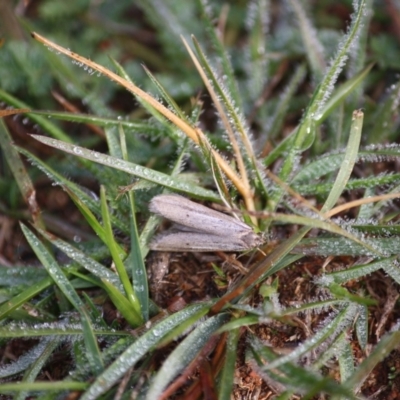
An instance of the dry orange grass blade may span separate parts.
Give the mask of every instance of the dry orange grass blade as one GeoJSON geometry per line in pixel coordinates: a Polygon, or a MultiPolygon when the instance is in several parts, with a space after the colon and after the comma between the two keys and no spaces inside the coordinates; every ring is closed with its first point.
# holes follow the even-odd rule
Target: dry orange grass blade
{"type": "MultiPolygon", "coordinates": [[[[182,37],[183,42],[188,52],[212,99],[213,103],[216,108],[225,128],[234,152],[236,161],[237,162],[241,177],[244,191],[241,193],[244,199],[248,211],[255,211],[253,197],[244,162],[239,145],[234,134],[232,126],[229,122],[229,118],[224,109],[215,91],[203,69],[199,61],[184,38],[182,37]]],[[[252,158],[253,154],[250,143],[246,140],[243,141],[246,147],[247,151],[252,158]]],[[[257,221],[252,217],[254,225],[257,221]]],[[[242,135],[242,138],[247,139],[245,135],[242,135]]]]}
{"type": "Polygon", "coordinates": [[[25,109],[12,109],[0,110],[0,118],[1,118],[14,115],[30,112],[32,110],[28,109],[24,108],[25,109]]]}
{"type": "MultiPolygon", "coordinates": [[[[100,73],[122,86],[145,101],[158,111],[180,129],[194,142],[198,144],[202,141],[203,143],[208,142],[207,138],[199,128],[195,128],[184,121],[168,109],[147,93],[135,85],[106,68],[72,51],[54,43],[34,32],[31,33],[33,38],[46,46],[55,50],[100,73]]],[[[243,184],[243,180],[238,175],[221,156],[217,151],[211,149],[213,156],[221,169],[232,182],[239,192],[245,199],[248,198],[248,188],[243,184]]]]}

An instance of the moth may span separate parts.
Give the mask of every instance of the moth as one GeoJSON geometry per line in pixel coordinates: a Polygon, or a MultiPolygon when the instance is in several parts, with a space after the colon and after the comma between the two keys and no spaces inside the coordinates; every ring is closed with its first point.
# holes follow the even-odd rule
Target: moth
{"type": "Polygon", "coordinates": [[[189,200],[179,195],[172,194],[155,196],[150,202],[149,207],[150,211],[167,219],[174,223],[171,228],[153,238],[149,245],[150,250],[180,252],[186,251],[199,252],[207,252],[218,251],[235,252],[249,250],[262,244],[264,240],[257,234],[246,224],[230,216],[189,200]]]}

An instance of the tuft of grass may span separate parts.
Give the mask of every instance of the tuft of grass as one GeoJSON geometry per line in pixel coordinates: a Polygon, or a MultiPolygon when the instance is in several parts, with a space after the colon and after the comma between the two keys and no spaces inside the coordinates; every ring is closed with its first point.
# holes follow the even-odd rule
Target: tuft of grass
{"type": "MultiPolygon", "coordinates": [[[[106,1],[94,8],[83,2],[57,8],[52,1],[40,1],[37,20],[25,18],[24,26],[41,32],[60,23],[57,35],[33,33],[31,45],[8,39],[0,52],[2,86],[0,100],[12,109],[2,111],[5,122],[0,123],[0,146],[7,162],[1,180],[1,213],[9,220],[17,220],[31,258],[23,266],[0,264],[0,341],[10,350],[15,342],[23,349],[0,366],[0,393],[18,398],[57,398],[79,391],[82,399],[140,398],[157,399],[184,393],[187,398],[211,397],[225,399],[249,396],[251,385],[263,396],[312,398],[325,395],[335,398],[357,399],[374,391],[368,380],[377,369],[380,380],[387,375],[382,360],[397,349],[398,337],[395,308],[399,295],[391,287],[400,283],[398,256],[400,176],[395,167],[399,152],[397,130],[398,76],[383,97],[371,94],[384,75],[376,38],[370,38],[368,27],[373,14],[382,11],[369,0],[354,1],[346,30],[323,28],[324,17],[336,26],[324,5],[316,5],[312,15],[304,2],[290,1],[274,10],[268,0],[251,1],[246,9],[239,4],[226,8],[218,3],[207,5],[200,0],[190,3],[139,1],[135,7],[124,1],[113,7],[106,1]],[[147,204],[156,193],[175,192],[196,200],[218,202],[270,239],[265,245],[236,260],[227,254],[210,269],[204,260],[200,269],[184,276],[184,266],[152,283],[147,276],[153,262],[147,244],[161,221],[148,213],[147,204]],[[48,212],[39,185],[43,175],[65,195],[68,212],[61,217],[48,212]],[[69,39],[68,31],[75,29],[60,18],[63,11],[86,28],[79,44],[69,39]],[[21,125],[30,143],[13,139],[18,133],[13,115],[23,114],[21,125]],[[132,26],[121,17],[127,9],[145,16],[145,22],[135,20],[132,26]],[[108,60],[97,45],[108,43],[107,29],[113,37],[108,60]],[[154,37],[149,45],[135,31],[146,28],[154,37]],[[49,369],[57,357],[63,359],[63,368],[56,372],[49,369]],[[61,112],[50,97],[50,88],[55,88],[54,98],[66,109],[61,112]],[[131,61],[133,54],[147,65],[141,69],[131,61]],[[118,101],[126,90],[134,99],[118,101]],[[292,340],[297,345],[288,352],[284,345],[292,340]],[[387,297],[377,295],[384,285],[387,297]],[[129,48],[127,62],[119,62],[129,48]],[[21,345],[26,338],[32,339],[31,345],[21,345]],[[25,79],[28,93],[21,93],[25,79]],[[246,390],[240,382],[250,382],[246,390]]],[[[193,257],[180,255],[176,264],[193,268],[193,257]]]]}

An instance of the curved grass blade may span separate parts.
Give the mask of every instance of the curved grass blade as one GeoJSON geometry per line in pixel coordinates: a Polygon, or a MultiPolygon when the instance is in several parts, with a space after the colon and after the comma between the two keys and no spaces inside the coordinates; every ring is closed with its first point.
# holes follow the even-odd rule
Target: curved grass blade
{"type": "MultiPolygon", "coordinates": [[[[138,231],[136,217],[136,210],[133,191],[128,192],[129,201],[131,228],[131,250],[128,257],[125,261],[125,265],[130,268],[134,290],[140,304],[142,317],[146,322],[149,317],[149,295],[147,275],[147,271],[144,262],[144,258],[141,251],[139,232],[138,231]]],[[[125,134],[121,126],[120,129],[120,139],[122,155],[125,161],[128,159],[128,154],[125,137],[125,134]]]]}
{"type": "MultiPolygon", "coordinates": [[[[342,69],[352,45],[356,39],[365,17],[363,13],[365,6],[365,0],[361,0],[359,4],[354,3],[357,9],[347,33],[339,45],[337,54],[323,80],[316,90],[301,123],[296,131],[293,143],[281,169],[280,178],[282,181],[286,182],[292,172],[298,158],[301,150],[311,145],[314,139],[316,123],[329,97],[330,97],[339,74],[342,69]]],[[[282,191],[278,190],[273,196],[271,203],[275,209],[282,195],[282,191]]]]}
{"type": "Polygon", "coordinates": [[[125,253],[119,253],[119,246],[115,240],[112,226],[106,200],[105,188],[102,186],[100,191],[102,216],[105,236],[105,243],[109,249],[124,290],[128,300],[131,304],[133,313],[138,323],[137,326],[142,324],[143,318],[141,311],[141,307],[137,297],[133,289],[125,267],[121,258],[125,257],[125,253]]]}
{"type": "Polygon", "coordinates": [[[147,353],[153,349],[170,331],[179,326],[189,318],[200,318],[206,314],[209,309],[209,305],[199,304],[195,304],[166,318],[166,319],[155,325],[140,337],[101,374],[97,377],[95,381],[82,396],[80,400],[94,400],[104,393],[110,388],[131,368],[147,353]]]}
{"type": "Polygon", "coordinates": [[[235,368],[235,364],[237,357],[237,347],[240,336],[240,329],[232,329],[229,333],[226,344],[225,350],[226,354],[224,360],[224,365],[220,377],[219,381],[218,398],[220,400],[230,400],[233,390],[234,376],[235,368]]]}
{"type": "Polygon", "coordinates": [[[317,31],[314,27],[309,19],[301,2],[294,0],[290,0],[289,4],[294,11],[296,16],[305,49],[305,53],[309,61],[314,77],[316,81],[320,80],[326,67],[324,50],[323,46],[319,40],[319,36],[317,31]]]}
{"type": "Polygon", "coordinates": [[[370,64],[361,71],[356,75],[350,79],[346,80],[343,84],[339,85],[332,95],[321,110],[316,121],[317,123],[322,124],[331,113],[350,95],[358,88],[365,79],[371,70],[374,64],[370,64]]]}
{"type": "Polygon", "coordinates": [[[321,210],[322,213],[329,211],[336,203],[338,199],[342,194],[347,182],[349,179],[356,161],[361,138],[363,119],[364,114],[360,111],[355,111],[353,114],[353,119],[350,133],[345,155],[343,162],[331,191],[321,210]]]}
{"type": "Polygon", "coordinates": [[[81,322],[83,327],[85,343],[87,352],[86,355],[91,366],[93,372],[96,373],[102,369],[103,363],[100,351],[98,347],[96,339],[94,335],[91,323],[85,310],[85,306],[69,281],[56,262],[44,246],[31,231],[21,224],[21,228],[27,240],[35,253],[49,274],[65,296],[79,313],[81,316],[81,322]]]}
{"type": "Polygon", "coordinates": [[[336,316],[330,320],[329,319],[319,326],[323,327],[311,337],[303,342],[294,350],[289,354],[280,357],[265,366],[265,370],[271,370],[280,366],[288,362],[295,362],[303,355],[320,345],[329,338],[333,338],[339,335],[344,330],[353,323],[354,318],[358,312],[359,306],[354,304],[350,304],[339,312],[338,312],[336,316]]]}
{"type": "Polygon", "coordinates": [[[120,170],[170,189],[189,194],[195,197],[215,201],[219,201],[219,197],[214,192],[207,190],[188,182],[183,182],[180,180],[160,172],[129,162],[119,159],[94,151],[86,149],[82,147],[59,141],[48,137],[37,135],[30,135],[39,141],[50,146],[71,154],[120,170]]]}
{"type": "MultiPolygon", "coordinates": [[[[32,113],[25,113],[29,118],[36,123],[46,132],[55,138],[68,142],[72,142],[71,141],[70,137],[63,131],[54,124],[47,119],[49,118],[39,116],[32,113]]],[[[0,89],[0,99],[9,104],[17,108],[26,108],[31,109],[27,104],[23,102],[6,92],[0,89]]]]}
{"type": "Polygon", "coordinates": [[[370,354],[358,367],[352,375],[346,382],[347,386],[352,388],[356,394],[361,387],[363,383],[370,375],[370,374],[377,364],[383,360],[388,356],[390,352],[397,348],[400,341],[400,331],[396,331],[388,334],[380,340],[377,345],[370,354]]]}
{"type": "Polygon", "coordinates": [[[358,399],[346,385],[340,385],[331,378],[321,376],[300,366],[288,362],[284,365],[280,366],[278,370],[271,370],[268,365],[277,359],[276,353],[263,344],[259,339],[253,336],[251,340],[250,354],[247,354],[250,364],[260,376],[266,375],[265,379],[268,383],[268,379],[282,383],[284,388],[290,388],[283,393],[280,397],[289,398],[295,393],[301,393],[301,398],[308,400],[319,394],[324,393],[334,396],[341,395],[348,399],[356,400],[358,399]],[[253,366],[252,361],[255,363],[253,366]]]}
{"type": "MultiPolygon", "coordinates": [[[[52,169],[45,163],[24,149],[16,146],[19,152],[25,155],[35,166],[42,171],[52,180],[57,184],[58,184],[69,189],[70,193],[74,193],[76,197],[92,211],[99,215],[101,213],[99,201],[94,199],[78,185],[70,181],[52,169]]],[[[119,218],[114,217],[116,216],[111,216],[113,226],[121,230],[122,232],[127,233],[129,232],[129,226],[123,221],[119,218]]]]}
{"type": "Polygon", "coordinates": [[[240,175],[240,186],[235,185],[244,198],[247,210],[254,211],[255,209],[253,198],[250,188],[248,176],[243,156],[247,156],[249,160],[252,160],[253,166],[256,169],[254,161],[255,159],[253,149],[248,137],[248,129],[244,127],[244,119],[239,116],[227,94],[222,88],[217,78],[209,65],[205,56],[196,39],[191,37],[202,62],[202,66],[199,62],[186,41],[182,38],[185,46],[203,81],[207,88],[224,126],[234,153],[240,175]],[[245,147],[246,153],[242,154],[230,120],[232,120],[236,131],[239,132],[241,140],[245,147]],[[224,106],[227,111],[225,113],[224,106]]]}
{"type": "Polygon", "coordinates": [[[239,109],[242,109],[242,97],[239,93],[239,91],[233,68],[226,50],[221,40],[218,36],[213,21],[215,20],[215,16],[210,14],[210,8],[212,5],[200,0],[196,1],[200,11],[200,17],[203,23],[203,27],[206,31],[208,36],[212,43],[212,45],[216,52],[216,56],[220,61],[222,69],[222,73],[226,79],[224,81],[234,102],[239,109]]]}
{"type": "MultiPolygon", "coordinates": [[[[320,237],[322,238],[309,238],[303,239],[299,245],[293,250],[293,253],[307,255],[330,256],[375,256],[377,255],[375,250],[372,251],[364,246],[342,237],[335,238],[331,237],[327,238],[320,237]]],[[[383,254],[388,255],[394,255],[398,254],[398,237],[392,238],[373,238],[373,245],[378,247],[383,254]]]]}
{"type": "Polygon", "coordinates": [[[3,154],[6,160],[18,186],[24,200],[28,206],[30,213],[35,225],[44,228],[44,223],[41,216],[41,211],[36,200],[36,191],[24,165],[21,160],[17,150],[11,144],[11,137],[3,120],[0,120],[0,145],[3,150],[3,154]]]}
{"type": "MultiPolygon", "coordinates": [[[[77,196],[71,190],[67,188],[66,190],[73,201],[85,219],[93,230],[103,243],[107,244],[107,234],[105,229],[96,218],[95,216],[81,199],[77,196]]],[[[118,245],[120,244],[115,243],[119,254],[125,256],[126,254],[123,248],[118,245]]],[[[111,223],[113,222],[111,219],[111,223]]]]}
{"type": "Polygon", "coordinates": [[[88,256],[82,251],[68,243],[62,240],[47,232],[38,229],[38,232],[54,245],[58,248],[64,253],[71,259],[75,261],[84,268],[96,277],[102,281],[107,281],[120,290],[124,291],[119,278],[113,271],[105,267],[101,264],[92,258],[88,256]]]}
{"type": "MultiPolygon", "coordinates": [[[[63,54],[103,74],[115,82],[121,85],[131,92],[145,101],[184,132],[196,145],[199,141],[199,138],[206,140],[204,133],[198,128],[193,127],[182,120],[147,93],[139,88],[131,82],[119,76],[103,66],[83,57],[48,40],[36,33],[32,32],[31,34],[34,39],[56,50],[61,54],[63,54]]],[[[227,176],[240,191],[241,189],[241,181],[236,173],[217,151],[213,151],[214,156],[224,172],[227,176]]],[[[243,193],[244,197],[247,193],[243,193]]]]}
{"type": "MultiPolygon", "coordinates": [[[[42,370],[43,366],[48,362],[54,351],[60,344],[60,340],[52,338],[53,339],[45,339],[41,341],[44,345],[42,352],[36,356],[34,362],[26,371],[21,382],[25,382],[30,383],[34,382],[37,377],[42,370]]],[[[26,400],[29,396],[29,392],[19,392],[13,400],[26,400]]]]}
{"type": "Polygon", "coordinates": [[[147,400],[156,399],[160,397],[164,390],[173,379],[183,371],[186,367],[198,354],[203,347],[218,328],[229,319],[229,314],[220,314],[210,318],[198,326],[188,337],[184,339],[172,353],[168,357],[164,362],[151,384],[146,396],[147,400]]]}
{"type": "Polygon", "coordinates": [[[43,279],[38,282],[33,284],[19,294],[0,305],[0,321],[4,319],[10,315],[14,311],[34,297],[38,295],[48,288],[54,284],[53,278],[48,277],[43,279]]]}

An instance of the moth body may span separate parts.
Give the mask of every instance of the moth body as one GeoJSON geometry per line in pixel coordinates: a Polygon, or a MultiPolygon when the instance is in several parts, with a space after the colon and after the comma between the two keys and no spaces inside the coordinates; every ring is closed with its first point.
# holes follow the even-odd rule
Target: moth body
{"type": "Polygon", "coordinates": [[[158,235],[150,242],[149,246],[150,250],[179,252],[184,251],[205,252],[216,251],[225,251],[229,252],[249,250],[262,244],[262,239],[246,224],[230,216],[191,201],[179,195],[160,195],[154,197],[151,201],[149,207],[150,211],[167,219],[175,223],[169,230],[158,235]]]}

